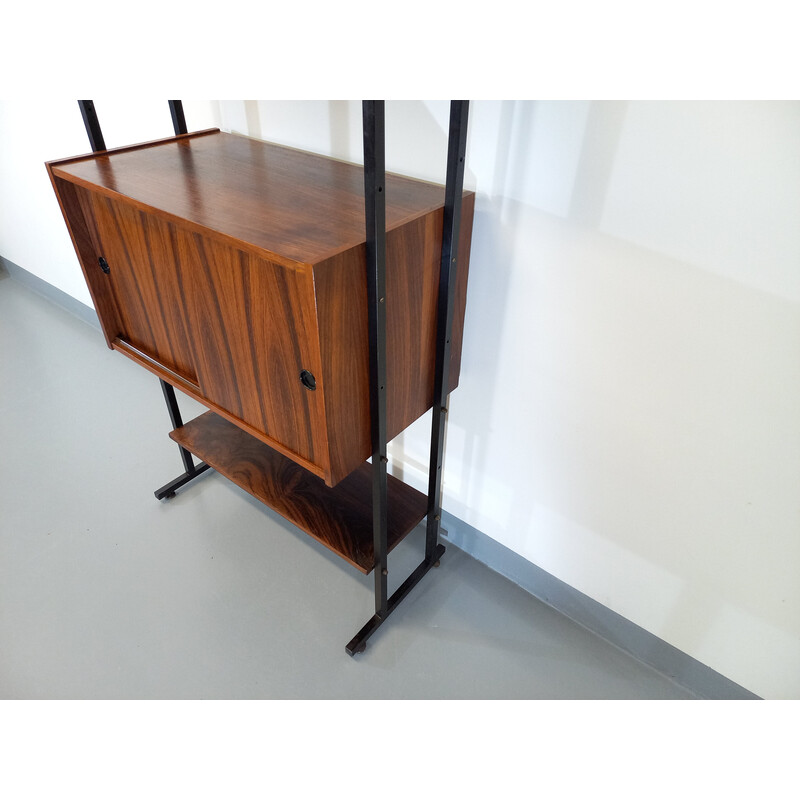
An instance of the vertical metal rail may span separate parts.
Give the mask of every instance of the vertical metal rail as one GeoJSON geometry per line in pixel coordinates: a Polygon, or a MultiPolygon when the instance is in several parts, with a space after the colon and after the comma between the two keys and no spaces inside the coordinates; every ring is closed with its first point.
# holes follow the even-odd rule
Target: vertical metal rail
{"type": "MultiPolygon", "coordinates": [[[[195,466],[191,453],[182,446],[178,445],[185,472],[169,483],[154,492],[157,499],[167,499],[174,496],[176,490],[207,470],[209,466],[202,462],[195,466]]],[[[184,425],[182,420],[173,386],[162,379],[159,379],[174,430],[184,425]]],[[[169,100],[168,103],[174,131],[176,135],[186,134],[188,130],[181,100],[169,100]]]]}
{"type": "Polygon", "coordinates": [[[90,143],[93,152],[103,151],[107,149],[104,140],[94,105],[93,100],[79,100],[78,103],[90,143]]]}
{"type": "MultiPolygon", "coordinates": [[[[181,428],[183,424],[174,388],[168,383],[162,379],[160,379],[161,388],[166,402],[173,429],[181,428]]],[[[191,454],[183,446],[178,445],[183,463],[187,474],[195,472],[195,466],[191,454]]]]}
{"type": "MultiPolygon", "coordinates": [[[[155,497],[160,500],[172,498],[177,490],[211,468],[207,464],[201,461],[195,466],[191,453],[180,445],[178,446],[185,471],[180,475],[154,492],[155,497]]],[[[173,429],[177,429],[183,425],[181,416],[173,386],[162,379],[159,379],[168,410],[173,429]]]]}
{"type": "Polygon", "coordinates": [[[388,609],[387,576],[387,533],[388,529],[387,502],[386,354],[385,245],[386,234],[385,213],[385,113],[383,101],[362,101],[363,124],[366,236],[368,317],[369,333],[370,414],[371,424],[373,533],[374,550],[375,610],[377,616],[384,617],[388,609]]]}
{"type": "Polygon", "coordinates": [[[395,592],[387,599],[386,497],[385,292],[385,177],[383,104],[364,101],[365,180],[365,203],[367,227],[368,288],[370,336],[370,399],[373,452],[373,510],[374,520],[376,613],[346,646],[346,652],[352,656],[364,650],[368,639],[426,573],[437,564],[446,549],[438,541],[441,510],[441,482],[450,346],[458,254],[468,113],[468,101],[453,101],[451,105],[441,265],[437,311],[437,321],[433,427],[432,434],[425,558],[395,592]]]}
{"type": "Polygon", "coordinates": [[[452,101],[450,113],[443,233],[437,313],[436,353],[429,479],[425,560],[433,559],[438,542],[441,512],[442,474],[443,453],[449,386],[450,347],[458,258],[458,254],[469,107],[469,101],[452,101]]]}
{"type": "MultiPolygon", "coordinates": [[[[160,379],[161,386],[174,430],[183,425],[177,402],[174,388],[162,379],[160,379]]],[[[169,100],[168,104],[175,134],[179,135],[188,133],[181,100],[169,100]]],[[[195,466],[191,455],[183,446],[178,445],[181,457],[187,474],[194,474],[195,466]]]]}
{"type": "Polygon", "coordinates": [[[168,102],[174,130],[176,135],[179,135],[188,133],[182,103],[180,100],[169,100],[168,102]]]}

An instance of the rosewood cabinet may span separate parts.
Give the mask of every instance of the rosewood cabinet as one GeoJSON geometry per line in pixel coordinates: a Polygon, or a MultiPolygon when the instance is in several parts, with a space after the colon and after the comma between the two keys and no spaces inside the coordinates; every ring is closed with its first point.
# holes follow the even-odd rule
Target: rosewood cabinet
{"type": "MultiPolygon", "coordinates": [[[[181,445],[267,503],[366,573],[373,567],[370,479],[370,383],[363,167],[338,160],[212,130],[47,163],[48,171],[95,305],[107,344],[211,410],[170,434],[181,445]]],[[[387,174],[385,182],[386,250],[386,431],[390,440],[431,407],[433,400],[440,262],[442,255],[444,186],[387,174]]],[[[465,311],[474,193],[463,191],[447,391],[457,386],[465,311]]],[[[426,516],[426,496],[389,477],[389,548],[426,516]]]]}

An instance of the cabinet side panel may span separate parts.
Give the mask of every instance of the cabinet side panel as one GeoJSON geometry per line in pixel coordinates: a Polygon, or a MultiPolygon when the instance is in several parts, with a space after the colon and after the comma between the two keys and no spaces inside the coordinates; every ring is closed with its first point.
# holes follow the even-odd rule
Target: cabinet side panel
{"type": "Polygon", "coordinates": [[[325,405],[330,467],[330,484],[334,485],[367,459],[371,455],[369,395],[369,352],[366,277],[366,249],[363,245],[332,257],[314,267],[314,282],[322,371],[325,378],[325,405]]]}
{"type": "Polygon", "coordinates": [[[302,270],[292,270],[186,230],[176,228],[178,267],[186,296],[186,309],[197,337],[196,348],[199,386],[204,395],[211,401],[303,459],[325,468],[327,451],[323,423],[323,392],[321,384],[312,392],[301,383],[300,372],[307,370],[316,376],[320,374],[316,326],[310,287],[310,277],[302,270]]]}
{"type": "Polygon", "coordinates": [[[431,407],[433,398],[438,281],[443,221],[443,212],[441,208],[387,233],[387,394],[387,431],[390,440],[431,407]]]}
{"type": "Polygon", "coordinates": [[[181,287],[175,265],[175,255],[170,224],[151,215],[99,194],[78,189],[84,196],[82,204],[92,208],[100,252],[107,262],[110,271],[108,277],[115,296],[120,319],[121,338],[179,375],[193,382],[197,380],[191,333],[186,321],[181,287]]]}
{"type": "MultiPolygon", "coordinates": [[[[438,209],[387,233],[387,413],[387,431],[389,439],[395,437],[432,406],[434,385],[438,300],[444,211],[438,209]]],[[[451,337],[448,377],[448,393],[458,385],[465,312],[474,194],[469,192],[463,198],[451,337]]]]}
{"type": "Polygon", "coordinates": [[[85,192],[69,182],[56,177],[50,171],[50,177],[79,261],[108,346],[111,347],[114,339],[120,334],[121,330],[118,311],[110,282],[99,266],[99,252],[91,209],[85,214],[85,205],[80,202],[80,194],[85,192]]]}
{"type": "MultiPolygon", "coordinates": [[[[438,209],[387,232],[386,250],[387,382],[387,436],[390,441],[429,409],[433,401],[438,293],[444,209],[438,209]]],[[[321,355],[326,384],[325,394],[330,463],[334,484],[370,457],[369,358],[365,247],[359,247],[337,255],[315,266],[314,273],[321,355]]],[[[474,194],[464,195],[451,338],[451,355],[448,384],[451,392],[458,384],[464,322],[474,194]]]]}
{"type": "Polygon", "coordinates": [[[463,196],[458,252],[458,261],[451,336],[451,354],[449,372],[449,392],[457,387],[460,375],[461,359],[466,311],[466,304],[475,200],[475,194],[471,192],[463,196]]]}
{"type": "MultiPolygon", "coordinates": [[[[443,211],[439,209],[388,232],[386,243],[386,351],[387,436],[390,441],[432,405],[438,280],[443,218],[443,211]]],[[[326,384],[326,407],[331,466],[334,483],[362,464],[371,454],[369,391],[369,343],[366,280],[366,254],[363,246],[337,255],[316,266],[314,271],[321,353],[326,384]]]]}

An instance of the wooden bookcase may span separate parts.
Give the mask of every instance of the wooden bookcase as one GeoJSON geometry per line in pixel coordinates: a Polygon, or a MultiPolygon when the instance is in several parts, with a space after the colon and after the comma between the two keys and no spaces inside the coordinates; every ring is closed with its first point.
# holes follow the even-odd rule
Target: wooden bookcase
{"type": "MultiPolygon", "coordinates": [[[[438,374],[448,376],[438,393],[445,395],[458,385],[475,193],[459,191],[458,267],[448,309],[447,370],[437,366],[437,335],[441,335],[441,267],[446,225],[445,187],[383,172],[376,196],[386,223],[381,242],[385,283],[375,304],[384,326],[382,386],[371,386],[375,337],[370,317],[369,236],[365,222],[365,167],[212,129],[189,134],[176,119],[177,100],[170,102],[177,135],[163,140],[106,150],[96,121],[84,116],[95,153],[46,163],[108,345],[161,378],[168,404],[173,386],[206,406],[210,411],[184,425],[173,403],[173,438],[182,449],[236,483],[365,573],[385,563],[385,552],[377,558],[376,541],[387,553],[429,513],[429,497],[386,475],[385,546],[377,539],[373,467],[366,460],[375,455],[371,391],[382,390],[384,438],[389,441],[434,405],[438,374]]],[[[188,478],[194,477],[191,459],[186,460],[188,478]]]]}

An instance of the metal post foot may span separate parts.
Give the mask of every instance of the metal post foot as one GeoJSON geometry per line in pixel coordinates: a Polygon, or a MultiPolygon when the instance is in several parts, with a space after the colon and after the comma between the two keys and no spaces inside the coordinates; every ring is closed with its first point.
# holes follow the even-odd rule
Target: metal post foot
{"type": "Polygon", "coordinates": [[[154,492],[155,496],[158,500],[169,499],[175,495],[176,490],[180,488],[210,469],[209,465],[202,462],[195,466],[192,472],[185,472],[176,478],[154,492]]]}
{"type": "Polygon", "coordinates": [[[364,651],[369,638],[388,617],[411,590],[431,568],[438,564],[441,557],[445,551],[444,545],[438,544],[433,555],[433,560],[424,560],[394,593],[389,599],[386,613],[382,616],[375,614],[347,645],[345,649],[348,655],[353,656],[364,651]]]}

